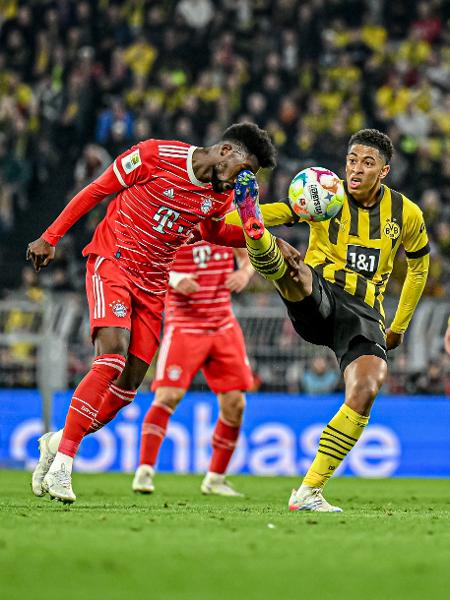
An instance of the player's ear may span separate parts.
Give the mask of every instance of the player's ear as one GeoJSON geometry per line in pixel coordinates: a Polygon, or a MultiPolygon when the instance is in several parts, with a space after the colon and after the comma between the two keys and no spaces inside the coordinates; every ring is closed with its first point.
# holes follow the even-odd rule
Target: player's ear
{"type": "Polygon", "coordinates": [[[380,173],[380,179],[384,179],[388,174],[390,171],[390,166],[391,165],[387,164],[385,165],[384,165],[380,173]]]}
{"type": "Polygon", "coordinates": [[[221,156],[225,156],[229,154],[229,153],[233,151],[233,145],[228,142],[223,142],[221,145],[220,150],[220,154],[221,156]]]}

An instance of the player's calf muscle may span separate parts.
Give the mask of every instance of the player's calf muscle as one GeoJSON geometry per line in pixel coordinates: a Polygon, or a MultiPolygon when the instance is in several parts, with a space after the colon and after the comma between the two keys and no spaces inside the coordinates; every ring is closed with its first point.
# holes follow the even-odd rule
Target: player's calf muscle
{"type": "Polygon", "coordinates": [[[239,426],[242,421],[243,414],[245,407],[245,396],[243,392],[239,391],[229,391],[231,392],[221,393],[218,396],[221,414],[224,420],[234,426],[239,426]]]}

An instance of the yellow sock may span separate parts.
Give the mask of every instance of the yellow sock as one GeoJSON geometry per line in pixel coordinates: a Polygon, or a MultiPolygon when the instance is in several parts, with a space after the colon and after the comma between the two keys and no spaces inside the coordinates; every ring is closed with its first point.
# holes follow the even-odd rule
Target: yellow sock
{"type": "Polygon", "coordinates": [[[250,261],[255,270],[268,280],[278,280],[284,275],[287,269],[287,265],[281,252],[276,242],[276,238],[266,229],[260,239],[254,240],[245,235],[248,253],[250,261]]]}
{"type": "Polygon", "coordinates": [[[360,415],[344,403],[325,428],[322,433],[319,443],[319,448],[315,458],[308,471],[302,483],[312,487],[323,487],[327,481],[334,473],[336,469],[361,436],[363,431],[369,420],[369,416],[360,415]]]}

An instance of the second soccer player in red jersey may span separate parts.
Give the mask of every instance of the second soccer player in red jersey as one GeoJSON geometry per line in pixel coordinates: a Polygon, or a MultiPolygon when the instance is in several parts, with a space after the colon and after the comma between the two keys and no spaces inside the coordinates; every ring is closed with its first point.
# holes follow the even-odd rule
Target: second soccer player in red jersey
{"type": "Polygon", "coordinates": [[[44,434],[40,440],[40,459],[32,477],[32,491],[39,496],[46,494],[66,502],[72,502],[76,499],[71,482],[73,460],[82,439],[87,433],[94,432],[111,420],[121,408],[132,401],[159,344],[160,325],[170,268],[177,249],[188,239],[192,229],[199,224],[204,238],[232,245],[242,245],[242,231],[224,223],[224,217],[230,206],[233,185],[239,171],[245,168],[255,172],[261,167],[274,167],[275,151],[267,132],[250,123],[234,124],[226,130],[220,142],[210,147],[196,147],[179,141],[149,140],[141,142],[115,159],[102,175],[77,194],[40,238],[29,244],[27,253],[37,271],[49,264],[54,258],[56,244],[76,221],[110,194],[117,194],[110,203],[105,217],[97,227],[92,240],[82,252],[87,258],[86,288],[96,357],[91,368],[74,393],[62,432],[44,434]]]}
{"type": "Polygon", "coordinates": [[[213,450],[208,472],[201,486],[202,493],[229,496],[240,496],[225,478],[225,473],[237,443],[245,404],[244,392],[251,387],[253,380],[241,329],[233,313],[231,303],[231,291],[239,292],[246,286],[253,271],[246,250],[235,249],[239,269],[234,271],[233,251],[229,248],[202,242],[197,244],[180,248],[170,274],[170,289],[166,298],[164,335],[160,348],[155,377],[152,388],[156,393],[153,403],[144,420],[141,438],[140,464],[133,480],[132,489],[137,492],[152,493],[154,488],[155,465],[170,417],[185,394],[197,372],[201,369],[211,390],[218,395],[220,414],[214,430],[212,441],[213,450]]]}

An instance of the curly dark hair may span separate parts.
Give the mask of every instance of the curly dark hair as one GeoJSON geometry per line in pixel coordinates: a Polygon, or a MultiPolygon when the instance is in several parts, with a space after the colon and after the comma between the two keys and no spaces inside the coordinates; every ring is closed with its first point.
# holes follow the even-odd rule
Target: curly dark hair
{"type": "Polygon", "coordinates": [[[348,148],[350,151],[351,146],[355,144],[360,144],[376,148],[384,158],[387,164],[391,160],[393,153],[393,145],[391,139],[384,133],[376,129],[362,129],[351,136],[348,144],[348,148]]]}
{"type": "Polygon", "coordinates": [[[255,123],[245,122],[244,123],[234,124],[227,128],[222,137],[223,141],[227,140],[235,142],[245,147],[248,152],[256,157],[261,167],[266,168],[272,168],[276,166],[276,150],[271,139],[267,131],[260,128],[255,123]]]}

